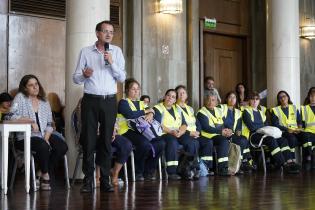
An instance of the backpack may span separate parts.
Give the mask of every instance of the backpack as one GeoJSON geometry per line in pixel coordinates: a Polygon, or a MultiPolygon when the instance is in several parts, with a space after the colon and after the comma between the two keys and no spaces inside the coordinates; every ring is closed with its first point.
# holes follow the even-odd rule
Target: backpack
{"type": "Polygon", "coordinates": [[[177,168],[177,174],[179,174],[183,179],[187,180],[191,180],[195,178],[199,178],[200,174],[199,162],[198,161],[197,157],[192,156],[185,152],[182,152],[179,159],[179,164],[177,168]]]}
{"type": "Polygon", "coordinates": [[[144,116],[142,116],[136,119],[132,119],[128,120],[128,126],[136,131],[137,131],[151,141],[151,140],[160,136],[163,134],[162,126],[161,125],[157,120],[153,119],[151,123],[150,123],[146,121],[144,116]]]}

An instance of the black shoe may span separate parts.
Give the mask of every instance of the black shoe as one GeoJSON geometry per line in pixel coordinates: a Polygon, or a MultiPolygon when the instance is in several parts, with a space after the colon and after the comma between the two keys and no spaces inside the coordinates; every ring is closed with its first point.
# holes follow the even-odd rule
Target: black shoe
{"type": "Polygon", "coordinates": [[[144,181],[144,178],[142,174],[136,174],[135,179],[135,181],[144,181]]]}
{"type": "Polygon", "coordinates": [[[181,178],[179,175],[175,174],[169,174],[168,177],[169,180],[180,180],[181,178]]]}
{"type": "Polygon", "coordinates": [[[228,167],[224,167],[226,168],[220,168],[218,171],[218,175],[221,176],[230,176],[228,169],[228,167]]]}
{"type": "Polygon", "coordinates": [[[88,193],[92,192],[93,189],[92,180],[88,178],[84,178],[83,183],[83,185],[80,190],[81,193],[88,193]]]}
{"type": "Polygon", "coordinates": [[[146,181],[155,181],[157,179],[154,173],[149,173],[145,175],[144,178],[146,181]]]}
{"type": "Polygon", "coordinates": [[[114,188],[113,187],[109,182],[110,181],[101,181],[100,184],[100,191],[103,192],[114,192],[114,188]]]}

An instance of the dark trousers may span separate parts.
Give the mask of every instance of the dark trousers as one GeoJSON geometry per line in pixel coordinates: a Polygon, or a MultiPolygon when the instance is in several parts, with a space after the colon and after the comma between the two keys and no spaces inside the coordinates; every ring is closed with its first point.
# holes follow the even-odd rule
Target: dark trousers
{"type": "Polygon", "coordinates": [[[155,169],[156,169],[158,164],[158,160],[161,156],[162,155],[165,148],[165,143],[162,138],[158,137],[151,140],[150,142],[153,148],[154,149],[151,149],[150,153],[147,159],[146,158],[145,169],[144,174],[150,174],[154,173],[155,169]]]}
{"type": "Polygon", "coordinates": [[[228,166],[228,158],[229,144],[229,140],[225,137],[221,135],[217,135],[213,137],[212,136],[213,143],[216,148],[217,155],[218,169],[225,168],[229,167],[228,166]]]}
{"type": "Polygon", "coordinates": [[[299,140],[302,145],[303,149],[303,157],[306,157],[311,155],[312,153],[312,146],[315,146],[315,134],[308,132],[302,132],[297,135],[297,136],[299,140]]]}
{"type": "MultiPolygon", "coordinates": [[[[301,142],[303,146],[303,144],[304,144],[302,139],[300,138],[302,137],[298,134],[291,133],[287,132],[283,132],[282,135],[282,137],[286,138],[291,151],[290,155],[290,159],[295,159],[295,146],[296,148],[299,144],[299,139],[302,140],[301,142]]],[[[307,143],[307,148],[309,148],[309,146],[307,143]]],[[[303,152],[303,153],[304,154],[306,152],[303,152]]],[[[304,146],[303,149],[304,150],[304,146]]]]}
{"type": "MultiPolygon", "coordinates": [[[[34,153],[34,157],[35,159],[39,164],[40,169],[42,173],[52,172],[52,170],[57,163],[59,159],[63,157],[66,153],[68,149],[68,147],[65,141],[56,135],[52,134],[49,139],[50,147],[47,143],[43,138],[37,137],[31,137],[31,149],[34,153]]],[[[20,141],[15,142],[15,147],[19,150],[24,150],[24,140],[20,140],[20,141]]]]}
{"type": "Polygon", "coordinates": [[[251,158],[251,156],[249,148],[249,141],[243,136],[232,135],[231,138],[232,143],[234,143],[240,146],[241,152],[243,159],[244,160],[250,160],[251,158]]]}
{"type": "Polygon", "coordinates": [[[123,164],[127,161],[130,154],[132,150],[132,143],[125,137],[120,135],[116,135],[115,138],[115,139],[112,143],[112,147],[115,147],[116,151],[114,154],[115,156],[115,162],[122,164],[123,164]]]}
{"type": "Polygon", "coordinates": [[[135,173],[138,174],[142,174],[144,173],[145,163],[146,160],[150,154],[150,152],[152,149],[152,147],[149,140],[142,135],[134,131],[129,129],[126,133],[123,134],[124,138],[125,137],[131,141],[135,149],[134,155],[135,161],[135,173]]]}
{"type": "Polygon", "coordinates": [[[200,157],[205,163],[209,169],[213,168],[213,143],[212,139],[210,139],[202,136],[198,138],[199,144],[199,155],[200,157]]]}
{"type": "Polygon", "coordinates": [[[216,146],[217,157],[218,165],[218,169],[220,169],[228,167],[228,158],[229,144],[229,140],[225,137],[221,135],[218,135],[211,138],[212,139],[201,136],[199,139],[200,148],[199,152],[201,157],[204,161],[210,170],[211,169],[213,168],[213,158],[214,146],[216,146]]]}
{"type": "Polygon", "coordinates": [[[176,170],[178,165],[179,154],[178,150],[180,145],[177,138],[176,137],[169,134],[165,134],[161,136],[165,143],[165,156],[167,169],[167,173],[170,174],[176,174],[176,170]]]}
{"type": "Polygon", "coordinates": [[[103,178],[107,181],[109,178],[110,169],[111,165],[111,146],[113,130],[117,112],[116,97],[106,98],[93,96],[84,94],[81,104],[81,120],[82,125],[81,129],[80,142],[82,146],[83,152],[83,161],[82,170],[86,178],[92,179],[94,170],[94,154],[96,151],[96,164],[100,166],[101,181],[103,178]],[[99,139],[97,133],[99,127],[99,139]]]}
{"type": "Polygon", "coordinates": [[[198,140],[195,139],[190,136],[186,133],[187,134],[184,134],[178,139],[180,144],[183,145],[184,151],[188,153],[192,156],[197,157],[199,152],[199,144],[198,140]]]}
{"type": "MultiPolygon", "coordinates": [[[[290,151],[287,140],[284,138],[283,137],[276,139],[270,136],[268,136],[263,139],[263,145],[266,145],[269,149],[271,152],[272,156],[274,159],[276,165],[280,166],[284,164],[284,162],[285,162],[290,159],[290,151]]],[[[250,139],[253,144],[259,144],[260,141],[264,134],[254,133],[255,134],[251,135],[251,139],[250,139]]]]}

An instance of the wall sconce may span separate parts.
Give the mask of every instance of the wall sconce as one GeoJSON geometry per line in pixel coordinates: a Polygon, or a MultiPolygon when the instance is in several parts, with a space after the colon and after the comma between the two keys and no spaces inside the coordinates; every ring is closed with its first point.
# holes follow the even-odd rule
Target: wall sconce
{"type": "Polygon", "coordinates": [[[182,13],[183,9],[182,8],[182,0],[159,0],[158,5],[158,12],[166,14],[173,14],[182,13]]]}
{"type": "Polygon", "coordinates": [[[300,27],[300,37],[308,39],[315,39],[315,26],[304,26],[300,27]]]}

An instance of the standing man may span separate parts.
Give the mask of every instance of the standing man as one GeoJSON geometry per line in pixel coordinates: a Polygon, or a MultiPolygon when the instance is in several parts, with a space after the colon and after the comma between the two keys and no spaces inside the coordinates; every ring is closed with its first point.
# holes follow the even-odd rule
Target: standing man
{"type": "Polygon", "coordinates": [[[92,192],[93,188],[94,162],[94,154],[96,151],[96,164],[100,166],[100,190],[106,192],[112,192],[113,188],[109,182],[109,176],[111,164],[111,145],[112,135],[117,111],[116,96],[117,88],[116,81],[123,82],[127,76],[124,68],[125,62],[121,49],[119,47],[110,44],[113,38],[114,32],[114,26],[108,21],[102,21],[96,25],[96,34],[97,40],[94,45],[83,48],[80,53],[76,69],[73,75],[73,81],[77,84],[84,84],[84,93],[81,105],[81,109],[82,131],[80,137],[80,141],[83,151],[83,163],[82,170],[85,176],[83,185],[80,192],[92,192]],[[99,124],[99,139],[97,133],[98,129],[99,124]]]}

